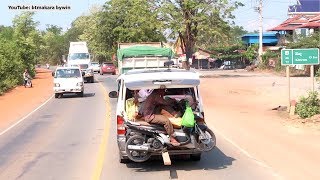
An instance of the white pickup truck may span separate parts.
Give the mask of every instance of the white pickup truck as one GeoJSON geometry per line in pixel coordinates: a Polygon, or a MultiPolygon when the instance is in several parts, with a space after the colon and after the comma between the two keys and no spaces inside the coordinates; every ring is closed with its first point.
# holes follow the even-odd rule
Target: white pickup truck
{"type": "Polygon", "coordinates": [[[74,93],[76,93],[78,96],[83,97],[84,93],[84,82],[83,78],[84,72],[81,73],[81,71],[79,67],[58,67],[52,74],[54,77],[54,85],[53,89],[55,94],[55,98],[59,98],[63,96],[63,94],[74,93]]]}

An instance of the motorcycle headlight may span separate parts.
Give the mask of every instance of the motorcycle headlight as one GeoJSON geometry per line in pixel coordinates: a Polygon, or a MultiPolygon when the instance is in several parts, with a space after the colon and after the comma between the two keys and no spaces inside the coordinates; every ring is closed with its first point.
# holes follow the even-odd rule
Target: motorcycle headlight
{"type": "Polygon", "coordinates": [[[78,81],[77,86],[83,86],[83,82],[79,82],[78,81]]]}
{"type": "Polygon", "coordinates": [[[58,83],[54,83],[55,88],[56,87],[60,87],[60,84],[58,83]]]}

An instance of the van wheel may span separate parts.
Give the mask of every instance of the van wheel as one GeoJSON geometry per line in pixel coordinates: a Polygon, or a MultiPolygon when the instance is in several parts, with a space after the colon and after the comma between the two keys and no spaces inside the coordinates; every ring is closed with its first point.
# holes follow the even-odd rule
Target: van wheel
{"type": "Polygon", "coordinates": [[[92,83],[94,83],[94,77],[92,77],[90,81],[92,83]]]}
{"type": "Polygon", "coordinates": [[[62,97],[62,93],[55,93],[55,98],[61,98],[62,97]]]}
{"type": "Polygon", "coordinates": [[[197,154],[192,154],[190,155],[190,159],[193,161],[200,161],[201,159],[201,153],[197,154]]]}
{"type": "Polygon", "coordinates": [[[77,94],[79,97],[84,97],[84,92],[83,91],[77,94]]]}

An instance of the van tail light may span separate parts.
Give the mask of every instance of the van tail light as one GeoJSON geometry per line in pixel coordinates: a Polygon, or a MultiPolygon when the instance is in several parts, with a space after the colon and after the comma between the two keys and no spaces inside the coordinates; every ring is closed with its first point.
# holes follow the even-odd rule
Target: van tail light
{"type": "Polygon", "coordinates": [[[124,124],[124,120],[123,117],[118,115],[117,118],[117,134],[120,135],[125,135],[126,131],[124,124]]]}

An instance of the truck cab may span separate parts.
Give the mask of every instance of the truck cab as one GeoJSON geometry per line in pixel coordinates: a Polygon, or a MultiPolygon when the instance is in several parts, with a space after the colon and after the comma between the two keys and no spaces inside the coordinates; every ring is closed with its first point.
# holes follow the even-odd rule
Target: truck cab
{"type": "Polygon", "coordinates": [[[81,72],[84,72],[84,76],[83,77],[86,82],[90,82],[93,83],[94,81],[94,73],[91,64],[91,57],[88,50],[86,42],[70,42],[69,52],[67,60],[67,66],[71,66],[76,67],[76,66],[80,68],[81,72]]]}

